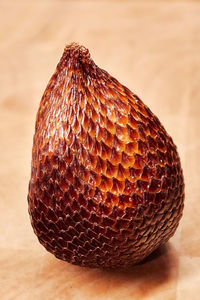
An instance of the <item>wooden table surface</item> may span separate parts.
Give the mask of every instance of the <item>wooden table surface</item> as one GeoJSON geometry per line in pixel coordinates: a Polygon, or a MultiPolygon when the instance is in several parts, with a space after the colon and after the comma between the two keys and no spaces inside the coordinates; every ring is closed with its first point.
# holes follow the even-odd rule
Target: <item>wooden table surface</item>
{"type": "Polygon", "coordinates": [[[1,84],[0,93],[0,299],[52,299],[99,300],[160,299],[169,300],[200,299],[200,185],[200,37],[200,1],[67,1],[61,0],[53,1],[22,1],[0,1],[0,80],[1,84]],[[40,245],[32,231],[27,210],[27,191],[30,172],[31,151],[35,117],[43,91],[59,60],[65,44],[76,41],[88,47],[95,62],[140,96],[144,101],[160,119],[178,146],[185,177],[186,193],[184,216],[174,237],[159,251],[146,262],[125,273],[115,272],[105,272],[101,270],[82,268],[57,260],[40,245]]]}

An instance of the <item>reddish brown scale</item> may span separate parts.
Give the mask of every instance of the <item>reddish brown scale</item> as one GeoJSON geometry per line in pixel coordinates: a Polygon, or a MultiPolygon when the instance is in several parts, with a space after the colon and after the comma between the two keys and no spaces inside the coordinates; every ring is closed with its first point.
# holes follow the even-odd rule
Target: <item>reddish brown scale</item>
{"type": "Polygon", "coordinates": [[[32,169],[28,195],[29,213],[34,231],[42,245],[58,258],[82,266],[109,268],[124,268],[141,261],[154,250],[167,241],[174,233],[182,215],[184,196],[184,181],[179,157],[174,143],[157,118],[150,110],[138,97],[103,70],[97,67],[90,57],[89,51],[85,48],[76,44],[71,44],[65,48],[64,53],[43,95],[37,115],[32,155],[32,169]]]}

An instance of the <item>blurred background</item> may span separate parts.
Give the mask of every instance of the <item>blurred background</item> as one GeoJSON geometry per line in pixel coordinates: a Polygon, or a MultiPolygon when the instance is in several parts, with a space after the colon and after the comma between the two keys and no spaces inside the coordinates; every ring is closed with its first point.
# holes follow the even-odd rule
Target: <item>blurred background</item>
{"type": "Polygon", "coordinates": [[[6,1],[0,0],[0,7],[0,220],[0,280],[2,284],[0,290],[0,299],[149,299],[199,299],[200,287],[200,242],[199,233],[200,219],[199,215],[200,205],[199,199],[200,193],[199,185],[200,163],[199,155],[200,145],[200,25],[200,1],[167,1],[146,0],[138,1],[90,0],[70,1],[64,0],[6,1]],[[31,152],[36,114],[42,94],[62,54],[65,45],[74,41],[88,47],[92,57],[98,66],[106,70],[139,96],[159,118],[178,147],[185,176],[186,196],[184,216],[176,233],[164,249],[149,261],[124,274],[79,268],[57,260],[42,247],[33,233],[28,216],[26,200],[30,173],[31,152]]]}

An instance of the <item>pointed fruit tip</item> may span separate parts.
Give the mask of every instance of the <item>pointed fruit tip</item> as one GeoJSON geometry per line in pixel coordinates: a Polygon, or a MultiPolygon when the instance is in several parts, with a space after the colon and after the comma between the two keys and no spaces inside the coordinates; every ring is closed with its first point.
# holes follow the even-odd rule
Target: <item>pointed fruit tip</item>
{"type": "Polygon", "coordinates": [[[90,60],[90,55],[89,50],[85,47],[81,45],[80,46],[77,42],[73,42],[65,46],[64,52],[65,54],[70,56],[71,57],[77,58],[82,61],[86,61],[90,60]]]}

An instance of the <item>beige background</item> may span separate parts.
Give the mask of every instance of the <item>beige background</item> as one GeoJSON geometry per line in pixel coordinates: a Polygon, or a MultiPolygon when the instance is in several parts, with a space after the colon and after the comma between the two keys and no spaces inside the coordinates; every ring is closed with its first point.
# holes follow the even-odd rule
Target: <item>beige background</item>
{"type": "Polygon", "coordinates": [[[20,1],[0,1],[0,156],[0,299],[78,299],[108,300],[131,299],[163,299],[169,300],[200,299],[200,182],[200,161],[199,157],[200,143],[200,1],[66,1],[62,0],[54,1],[20,1]],[[76,41],[88,47],[95,62],[140,96],[144,101],[160,119],[178,146],[184,171],[186,187],[186,196],[184,216],[176,234],[165,247],[160,250],[145,263],[135,267],[127,273],[109,272],[81,268],[58,260],[44,250],[32,232],[27,211],[27,191],[30,169],[31,151],[35,117],[43,91],[59,60],[65,44],[76,41]]]}

